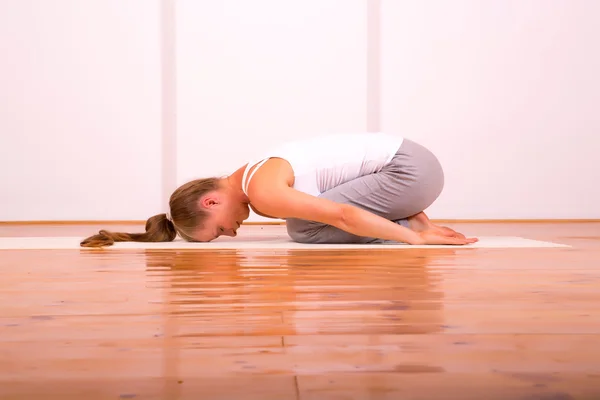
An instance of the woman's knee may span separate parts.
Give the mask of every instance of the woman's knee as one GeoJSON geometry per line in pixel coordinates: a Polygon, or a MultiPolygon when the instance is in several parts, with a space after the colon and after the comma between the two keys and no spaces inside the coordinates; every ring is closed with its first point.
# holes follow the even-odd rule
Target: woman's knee
{"type": "Polygon", "coordinates": [[[300,243],[312,243],[313,233],[310,227],[310,222],[298,219],[286,219],[286,225],[287,233],[293,241],[300,243]]]}
{"type": "Polygon", "coordinates": [[[353,243],[361,242],[362,238],[351,234],[333,226],[311,221],[307,221],[295,219],[289,219],[285,221],[288,234],[293,241],[305,244],[330,244],[353,243]]]}

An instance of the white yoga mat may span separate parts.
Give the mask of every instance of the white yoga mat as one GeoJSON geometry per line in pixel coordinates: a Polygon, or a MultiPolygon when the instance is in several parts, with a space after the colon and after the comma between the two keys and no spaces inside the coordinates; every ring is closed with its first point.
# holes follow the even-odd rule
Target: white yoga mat
{"type": "MultiPolygon", "coordinates": [[[[250,237],[218,240],[207,243],[190,243],[179,239],[172,242],[149,243],[131,242],[120,242],[104,248],[108,250],[133,249],[277,249],[310,249],[314,250],[327,249],[392,249],[427,248],[453,248],[458,249],[465,248],[545,248],[572,247],[568,245],[511,236],[497,236],[479,237],[479,242],[463,246],[441,245],[373,244],[356,245],[346,244],[302,244],[293,242],[286,236],[268,236],[266,237],[250,237]]],[[[80,249],[85,250],[90,248],[80,247],[81,237],[0,237],[0,250],[39,249],[80,249]]]]}

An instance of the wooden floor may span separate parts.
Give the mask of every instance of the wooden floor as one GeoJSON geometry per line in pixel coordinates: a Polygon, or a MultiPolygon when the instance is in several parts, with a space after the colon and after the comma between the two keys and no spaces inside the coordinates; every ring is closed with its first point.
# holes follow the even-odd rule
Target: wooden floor
{"type": "MultiPolygon", "coordinates": [[[[0,399],[220,399],[227,400],[314,399],[472,399],[533,400],[600,399],[600,223],[463,224],[451,226],[469,235],[512,235],[571,244],[572,248],[505,249],[438,249],[323,251],[276,250],[272,253],[257,250],[197,251],[0,251],[0,399]]],[[[0,236],[87,235],[107,226],[0,226],[0,236]]],[[[258,229],[282,230],[277,226],[247,226],[241,232],[250,235],[258,229]]],[[[143,229],[139,227],[108,226],[115,230],[143,229]]]]}

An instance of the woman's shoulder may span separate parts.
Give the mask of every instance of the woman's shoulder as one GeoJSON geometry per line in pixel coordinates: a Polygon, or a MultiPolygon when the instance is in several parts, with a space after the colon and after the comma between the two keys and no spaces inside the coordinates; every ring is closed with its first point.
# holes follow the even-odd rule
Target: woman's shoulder
{"type": "Polygon", "coordinates": [[[267,157],[255,162],[249,162],[244,168],[244,172],[242,178],[242,188],[245,194],[250,198],[255,195],[264,193],[263,192],[286,186],[291,187],[294,183],[294,171],[289,161],[281,157],[267,157]]]}

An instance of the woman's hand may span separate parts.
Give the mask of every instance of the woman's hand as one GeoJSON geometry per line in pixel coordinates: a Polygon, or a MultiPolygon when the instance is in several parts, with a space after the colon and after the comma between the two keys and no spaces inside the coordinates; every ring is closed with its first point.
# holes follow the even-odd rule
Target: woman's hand
{"type": "Polygon", "coordinates": [[[462,237],[458,235],[449,236],[442,234],[439,230],[435,229],[425,230],[417,233],[421,239],[421,244],[428,245],[464,245],[474,243],[479,240],[476,238],[470,238],[462,237]]]}

